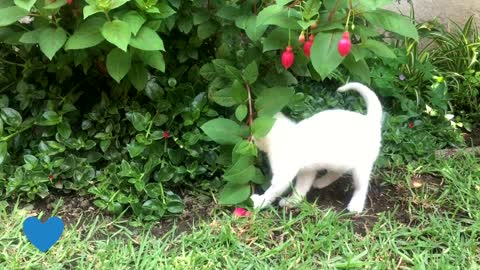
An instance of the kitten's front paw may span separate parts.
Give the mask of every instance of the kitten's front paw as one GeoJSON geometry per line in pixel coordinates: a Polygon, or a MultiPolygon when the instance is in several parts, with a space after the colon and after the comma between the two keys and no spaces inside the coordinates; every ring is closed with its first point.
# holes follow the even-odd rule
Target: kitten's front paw
{"type": "Polygon", "coordinates": [[[249,198],[253,201],[254,208],[257,209],[261,209],[267,206],[267,203],[265,199],[262,195],[254,194],[249,198]]]}
{"type": "Polygon", "coordinates": [[[282,198],[279,202],[279,206],[281,207],[294,208],[301,202],[301,198],[293,197],[289,197],[287,198],[282,198]]]}

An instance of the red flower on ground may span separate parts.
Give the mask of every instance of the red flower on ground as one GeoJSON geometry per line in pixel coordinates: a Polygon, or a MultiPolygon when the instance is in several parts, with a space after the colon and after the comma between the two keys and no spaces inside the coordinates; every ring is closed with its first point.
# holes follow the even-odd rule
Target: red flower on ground
{"type": "Polygon", "coordinates": [[[233,215],[236,217],[247,217],[251,215],[251,213],[247,210],[243,208],[235,208],[234,212],[233,210],[233,215]]]}
{"type": "Polygon", "coordinates": [[[287,69],[289,68],[293,65],[295,57],[291,46],[287,46],[285,51],[282,54],[282,56],[281,61],[282,59],[282,64],[286,70],[287,69]]]}

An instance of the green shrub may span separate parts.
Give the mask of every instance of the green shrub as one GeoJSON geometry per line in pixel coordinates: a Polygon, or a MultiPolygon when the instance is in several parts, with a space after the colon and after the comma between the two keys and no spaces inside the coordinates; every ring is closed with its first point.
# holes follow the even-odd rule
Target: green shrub
{"type": "Polygon", "coordinates": [[[392,1],[350,1],[268,1],[92,0],[55,0],[8,0],[0,2],[0,71],[0,101],[2,106],[0,126],[0,192],[7,197],[45,197],[53,190],[94,194],[97,206],[117,213],[129,207],[140,218],[154,219],[169,213],[173,214],[182,211],[181,199],[174,191],[186,186],[217,188],[222,175],[226,183],[218,201],[223,204],[239,204],[249,197],[252,184],[265,184],[263,172],[255,166],[257,150],[251,141],[252,134],[259,137],[267,133],[273,122],[272,115],[299,98],[292,87],[302,77],[324,82],[332,77],[343,81],[349,78],[370,83],[369,59],[395,59],[395,54],[383,41],[377,29],[382,28],[410,40],[418,39],[417,30],[409,18],[379,8],[392,1]],[[350,54],[343,58],[337,52],[337,44],[345,30],[350,31],[353,45],[350,54]],[[311,59],[305,56],[297,38],[302,33],[315,36],[311,50],[311,59]],[[280,56],[287,46],[292,45],[295,58],[293,66],[287,69],[281,66],[280,56]]]}

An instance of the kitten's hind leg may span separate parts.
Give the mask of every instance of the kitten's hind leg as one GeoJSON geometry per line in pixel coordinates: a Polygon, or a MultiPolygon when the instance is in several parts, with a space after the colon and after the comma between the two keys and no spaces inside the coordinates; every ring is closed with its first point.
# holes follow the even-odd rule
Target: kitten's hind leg
{"type": "Polygon", "coordinates": [[[328,170],[327,173],[314,181],[313,186],[314,188],[321,189],[326,187],[335,181],[343,175],[343,173],[342,172],[332,171],[328,170]]]}
{"type": "Polygon", "coordinates": [[[372,166],[364,166],[366,167],[357,168],[353,170],[354,193],[348,205],[347,209],[352,212],[358,213],[362,212],[364,208],[368,190],[372,166]]]}
{"type": "Polygon", "coordinates": [[[278,204],[282,207],[286,206],[287,207],[292,207],[296,205],[304,199],[307,193],[310,189],[312,185],[316,175],[316,170],[301,170],[297,175],[296,185],[291,194],[288,198],[283,198],[278,204]]]}

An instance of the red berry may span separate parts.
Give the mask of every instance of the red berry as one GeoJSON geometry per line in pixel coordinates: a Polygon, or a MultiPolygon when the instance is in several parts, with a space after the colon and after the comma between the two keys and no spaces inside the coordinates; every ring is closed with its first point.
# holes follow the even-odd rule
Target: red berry
{"type": "Polygon", "coordinates": [[[164,139],[166,139],[170,136],[169,135],[168,131],[164,131],[163,135],[164,139]]]}
{"type": "Polygon", "coordinates": [[[282,54],[282,59],[281,57],[282,63],[282,64],[286,70],[287,69],[289,68],[293,65],[295,57],[294,56],[294,52],[293,54],[291,46],[287,46],[285,51],[282,54]]]}
{"type": "Polygon", "coordinates": [[[312,35],[310,35],[309,40],[306,42],[305,43],[303,49],[305,55],[309,58],[310,58],[311,48],[313,44],[314,36],[312,35]]]}
{"type": "Polygon", "coordinates": [[[349,54],[351,47],[351,42],[349,36],[349,32],[347,31],[346,30],[343,34],[342,39],[339,41],[338,46],[338,51],[341,56],[344,57],[349,54]]]}
{"type": "Polygon", "coordinates": [[[67,0],[67,4],[72,4],[73,0],[67,0]]]}
{"type": "Polygon", "coordinates": [[[299,36],[298,40],[300,44],[303,44],[305,41],[305,35],[303,31],[302,31],[300,35],[299,36]]]}
{"type": "Polygon", "coordinates": [[[414,126],[414,123],[413,122],[410,122],[409,121],[408,126],[411,130],[414,126]]]}

